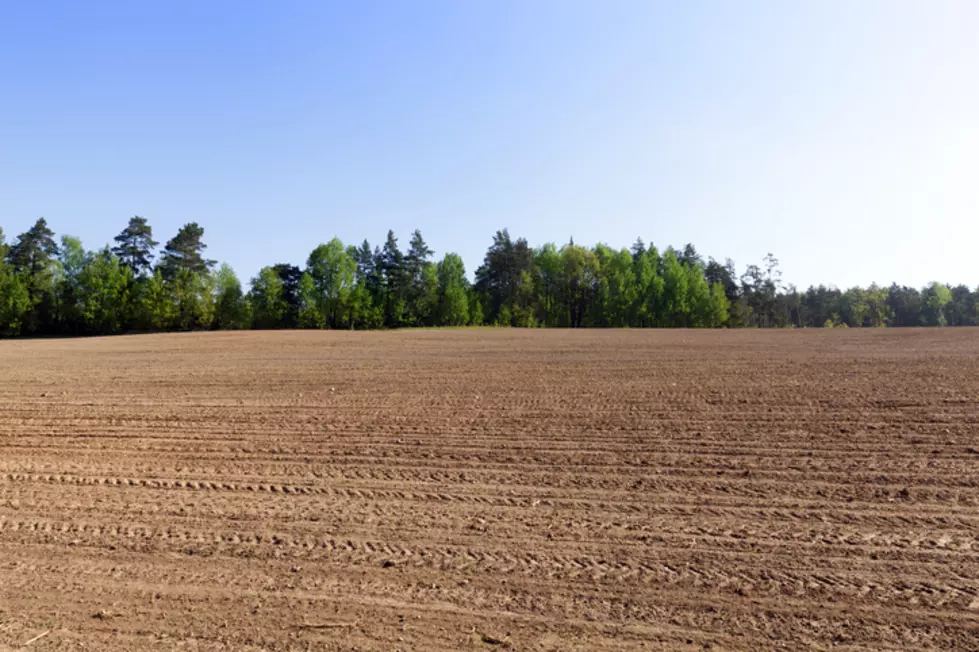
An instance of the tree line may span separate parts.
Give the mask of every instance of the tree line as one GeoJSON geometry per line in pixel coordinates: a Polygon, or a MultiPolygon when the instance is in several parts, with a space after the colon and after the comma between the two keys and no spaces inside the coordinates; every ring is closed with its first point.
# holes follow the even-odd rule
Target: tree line
{"type": "Polygon", "coordinates": [[[630,249],[550,243],[535,248],[504,230],[498,231],[471,283],[460,256],[449,252],[438,261],[418,230],[414,231],[404,252],[390,230],[382,246],[346,245],[336,238],[313,249],[302,268],[285,262],[261,269],[246,290],[230,267],[205,258],[204,228],[195,223],[185,224],[161,249],[146,218],[135,216],[114,239],[115,245],[89,252],[77,238],[66,235],[57,240],[43,217],[8,245],[0,228],[0,335],[99,335],[139,331],[178,331],[216,329],[362,329],[478,325],[525,327],[679,327],[683,328],[944,326],[979,325],[979,291],[933,283],[922,289],[900,286],[840,289],[820,285],[803,291],[782,282],[777,259],[770,254],[758,265],[749,265],[739,277],[732,261],[703,260],[693,245],[661,251],[639,239],[630,249]]]}

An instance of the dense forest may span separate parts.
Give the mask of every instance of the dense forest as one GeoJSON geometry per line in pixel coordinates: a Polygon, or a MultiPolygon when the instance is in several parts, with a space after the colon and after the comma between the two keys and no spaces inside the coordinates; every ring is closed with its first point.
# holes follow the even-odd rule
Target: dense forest
{"type": "Polygon", "coordinates": [[[393,231],[381,246],[345,245],[337,238],[312,250],[303,268],[285,262],[261,269],[246,290],[231,268],[205,258],[204,228],[193,222],[184,226],[160,249],[148,220],[137,216],[114,239],[115,245],[88,252],[76,237],[64,235],[58,240],[43,218],[8,244],[0,228],[0,335],[89,335],[139,331],[179,331],[209,329],[365,329],[434,326],[489,325],[524,327],[858,327],[976,325],[979,321],[979,291],[933,283],[922,289],[899,286],[840,289],[822,286],[801,290],[782,283],[777,260],[771,255],[738,275],[733,261],[704,260],[692,245],[662,251],[637,239],[630,249],[547,244],[536,248],[503,230],[497,233],[471,283],[459,255],[447,253],[438,261],[417,229],[403,252],[393,231]]]}

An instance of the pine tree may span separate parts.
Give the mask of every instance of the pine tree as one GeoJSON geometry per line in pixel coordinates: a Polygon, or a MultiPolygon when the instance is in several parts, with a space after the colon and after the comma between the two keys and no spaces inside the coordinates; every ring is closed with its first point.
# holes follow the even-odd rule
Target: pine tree
{"type": "Polygon", "coordinates": [[[196,275],[205,275],[217,262],[203,258],[203,252],[207,247],[203,242],[204,229],[196,223],[189,223],[181,228],[175,237],[168,241],[161,257],[160,268],[165,278],[172,281],[180,271],[187,271],[196,275]]]}
{"type": "Polygon", "coordinates": [[[47,225],[46,220],[42,217],[26,232],[18,236],[18,240],[9,250],[7,255],[9,263],[13,266],[15,270],[26,274],[31,277],[37,277],[49,271],[50,264],[59,253],[59,249],[54,239],[54,233],[47,225]]]}
{"type": "Polygon", "coordinates": [[[404,258],[405,267],[406,297],[408,320],[410,324],[417,325],[426,324],[428,319],[432,314],[434,295],[433,281],[436,277],[435,271],[428,259],[433,255],[433,251],[426,244],[420,231],[416,229],[412,235],[408,251],[404,258]]]}
{"type": "Polygon", "coordinates": [[[22,275],[26,285],[31,305],[30,309],[22,321],[23,330],[29,333],[52,329],[56,322],[57,315],[55,279],[54,274],[57,264],[56,257],[59,253],[59,249],[54,239],[54,233],[48,226],[46,220],[42,217],[26,232],[20,235],[15,243],[8,251],[7,258],[14,271],[22,275]]]}
{"type": "Polygon", "coordinates": [[[383,278],[384,310],[384,324],[389,327],[397,327],[402,325],[406,306],[407,276],[404,257],[398,246],[398,242],[393,231],[389,230],[386,241],[379,259],[380,267],[383,278]]]}
{"type": "Polygon", "coordinates": [[[123,264],[131,269],[134,275],[140,275],[148,271],[151,267],[154,255],[152,250],[160,244],[153,239],[152,227],[148,223],[145,217],[133,216],[126,228],[114,239],[117,245],[111,250],[120,260],[123,264]]]}

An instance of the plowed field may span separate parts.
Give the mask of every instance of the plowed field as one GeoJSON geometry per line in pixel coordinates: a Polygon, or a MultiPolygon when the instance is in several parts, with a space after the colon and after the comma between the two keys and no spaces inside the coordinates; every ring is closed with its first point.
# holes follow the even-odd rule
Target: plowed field
{"type": "Polygon", "coordinates": [[[0,342],[0,649],[27,646],[33,650],[538,650],[979,649],[979,330],[809,331],[805,332],[525,331],[223,333],[0,342]]]}

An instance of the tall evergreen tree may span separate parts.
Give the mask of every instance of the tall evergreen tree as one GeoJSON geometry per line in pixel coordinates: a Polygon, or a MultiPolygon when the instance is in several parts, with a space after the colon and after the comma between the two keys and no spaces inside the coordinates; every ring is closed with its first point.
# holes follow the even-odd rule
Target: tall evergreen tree
{"type": "Polygon", "coordinates": [[[50,271],[50,264],[58,254],[59,250],[54,238],[54,233],[48,226],[46,220],[42,217],[26,232],[20,235],[14,245],[10,247],[7,253],[8,261],[15,269],[32,277],[36,277],[50,271]]]}
{"type": "Polygon", "coordinates": [[[389,230],[384,246],[379,257],[376,257],[383,280],[384,310],[384,324],[389,327],[397,327],[403,325],[407,303],[407,291],[409,280],[404,257],[398,246],[398,241],[393,231],[389,230]]]}
{"type": "Polygon", "coordinates": [[[138,276],[150,270],[154,256],[153,251],[159,243],[153,239],[153,231],[146,218],[135,216],[130,219],[126,228],[118,235],[114,239],[117,245],[111,250],[120,260],[123,264],[131,269],[134,275],[138,276]]]}
{"type": "Polygon", "coordinates": [[[681,253],[676,254],[681,265],[689,267],[698,266],[702,268],[704,267],[704,262],[693,244],[687,243],[681,253]]]}
{"type": "Polygon", "coordinates": [[[164,277],[169,280],[175,279],[180,271],[187,271],[196,275],[204,275],[215,265],[215,261],[204,259],[203,252],[207,247],[203,241],[204,229],[196,223],[188,223],[179,230],[175,237],[167,242],[160,260],[160,268],[164,277]]]}
{"type": "Polygon", "coordinates": [[[459,256],[447,255],[436,265],[420,232],[415,231],[406,254],[391,231],[383,247],[345,247],[336,239],[314,251],[307,274],[289,263],[261,270],[245,300],[240,284],[228,266],[211,275],[212,262],[204,259],[203,228],[189,223],[168,243],[154,274],[146,274],[155,244],[145,219],[134,216],[113,248],[88,253],[77,238],[63,236],[58,244],[43,218],[8,247],[0,230],[0,335],[27,333],[112,333],[134,328],[154,330],[258,327],[375,328],[379,326],[493,324],[515,326],[765,327],[976,325],[979,321],[979,291],[935,283],[924,288],[875,286],[840,289],[813,285],[803,292],[782,284],[777,259],[770,254],[758,265],[749,265],[740,279],[730,258],[723,265],[711,258],[705,266],[693,245],[659,254],[657,248],[638,239],[630,250],[616,250],[601,243],[589,249],[570,242],[560,249],[549,243],[533,251],[524,239],[513,240],[505,229],[497,233],[471,285],[459,256]]]}
{"type": "Polygon", "coordinates": [[[298,316],[300,308],[299,285],[303,272],[298,266],[284,263],[280,263],[271,268],[282,282],[282,298],[287,305],[279,327],[284,328],[295,328],[298,324],[298,316]]]}
{"type": "Polygon", "coordinates": [[[951,289],[951,301],[946,308],[946,315],[949,326],[966,326],[977,325],[977,295],[971,291],[969,287],[965,285],[959,285],[951,289]]]}
{"type": "Polygon", "coordinates": [[[404,259],[407,272],[412,278],[419,278],[424,265],[433,254],[433,252],[428,246],[424,240],[420,231],[416,229],[413,233],[409,245],[409,249],[404,259]]]}
{"type": "Polygon", "coordinates": [[[515,325],[519,322],[526,322],[528,317],[533,321],[533,276],[534,254],[524,238],[513,241],[506,228],[495,234],[493,243],[487,252],[482,265],[476,271],[476,290],[488,299],[487,320],[492,323],[515,325]],[[529,298],[526,286],[529,280],[529,298]]]}
{"type": "Polygon", "coordinates": [[[408,320],[410,324],[418,325],[425,324],[427,319],[433,314],[433,283],[436,279],[436,271],[428,259],[434,254],[424,240],[420,231],[416,229],[412,234],[408,251],[404,258],[407,289],[407,306],[408,320]]]}
{"type": "Polygon", "coordinates": [[[924,325],[924,316],[923,312],[924,302],[921,294],[916,288],[899,286],[895,283],[889,289],[886,302],[893,315],[892,326],[917,326],[924,325]]]}
{"type": "Polygon", "coordinates": [[[23,330],[31,333],[51,328],[56,318],[56,299],[55,274],[59,249],[54,239],[54,233],[48,226],[46,220],[42,217],[27,231],[20,235],[7,254],[7,258],[14,271],[23,275],[30,299],[31,309],[22,321],[23,330]]]}

